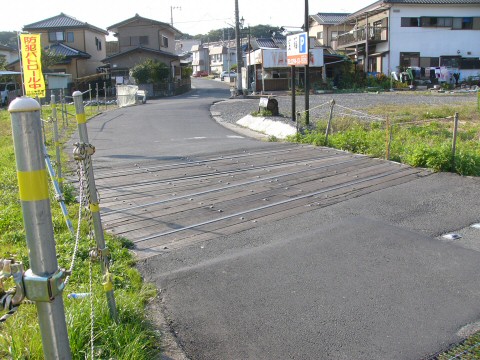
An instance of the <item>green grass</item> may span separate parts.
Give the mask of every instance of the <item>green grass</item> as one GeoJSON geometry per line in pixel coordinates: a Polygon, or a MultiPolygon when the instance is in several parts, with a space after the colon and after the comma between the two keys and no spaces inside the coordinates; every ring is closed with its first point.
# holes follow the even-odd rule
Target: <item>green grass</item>
{"type": "MultiPolygon", "coordinates": [[[[480,118],[475,102],[458,105],[409,107],[388,105],[373,107],[364,111],[373,116],[388,117],[392,126],[389,159],[414,166],[427,168],[437,171],[452,171],[461,175],[480,176],[480,118]],[[452,156],[453,116],[458,111],[460,120],[458,130],[455,163],[452,156]]],[[[353,117],[349,118],[344,117],[333,119],[328,141],[324,141],[327,121],[320,118],[311,122],[317,127],[308,129],[302,133],[289,137],[289,141],[311,144],[318,146],[322,145],[379,158],[386,158],[390,134],[386,130],[386,122],[371,122],[361,121],[353,117]]]]}
{"type": "MultiPolygon", "coordinates": [[[[160,340],[157,332],[147,319],[144,306],[157,294],[153,285],[144,283],[139,273],[134,267],[135,261],[128,249],[132,247],[132,243],[126,239],[113,237],[106,234],[106,241],[111,253],[111,271],[114,275],[115,293],[119,320],[117,324],[110,319],[105,295],[103,289],[99,263],[93,263],[93,269],[94,333],[95,359],[154,359],[160,354],[160,340]]],[[[18,194],[15,160],[11,130],[10,115],[6,110],[0,110],[0,181],[2,188],[0,195],[0,259],[13,258],[24,263],[26,270],[29,266],[22,215],[18,194]]],[[[63,294],[70,345],[74,359],[85,359],[90,357],[90,298],[74,300],[66,298],[68,293],[89,292],[90,283],[89,278],[90,268],[89,249],[95,247],[94,241],[87,238],[87,226],[82,223],[82,235],[75,268],[72,276],[63,294]]],[[[17,313],[0,326],[0,359],[44,359],[35,305],[23,304],[17,313]]],[[[59,264],[63,268],[69,268],[74,246],[74,236],[69,232],[60,209],[51,192],[52,218],[59,264]]],[[[62,159],[63,167],[66,171],[69,166],[67,152],[71,153],[71,149],[64,147],[64,143],[76,128],[76,122],[70,116],[68,129],[61,127],[63,150],[62,159]]],[[[76,190],[71,184],[65,183],[70,217],[76,227],[79,207],[74,201],[76,190]]],[[[52,143],[51,124],[46,123],[47,145],[52,143]]],[[[50,116],[49,109],[43,108],[41,118],[46,119],[50,116]]],[[[93,113],[87,108],[87,115],[93,113]]],[[[54,151],[52,144],[48,151],[54,151]]],[[[69,112],[73,113],[74,109],[70,107],[69,112]]]]}

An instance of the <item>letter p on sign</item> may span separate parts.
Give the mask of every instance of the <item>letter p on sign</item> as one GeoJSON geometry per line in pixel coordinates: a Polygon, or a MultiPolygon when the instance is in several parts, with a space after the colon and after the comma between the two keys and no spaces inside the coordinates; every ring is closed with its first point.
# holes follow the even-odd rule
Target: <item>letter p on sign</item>
{"type": "Polygon", "coordinates": [[[301,54],[305,54],[308,52],[307,45],[307,35],[305,34],[301,34],[299,38],[300,42],[299,40],[300,45],[299,48],[299,53],[301,54]]]}

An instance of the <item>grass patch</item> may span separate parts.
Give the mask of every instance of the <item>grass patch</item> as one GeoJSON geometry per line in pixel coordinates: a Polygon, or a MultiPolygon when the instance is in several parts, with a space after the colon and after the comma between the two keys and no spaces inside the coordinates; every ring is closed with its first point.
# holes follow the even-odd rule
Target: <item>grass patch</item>
{"type": "MultiPolygon", "coordinates": [[[[134,245],[128,239],[111,237],[106,233],[106,241],[111,252],[111,271],[114,275],[115,293],[119,320],[116,324],[110,319],[105,295],[103,291],[101,271],[99,263],[93,263],[93,297],[95,312],[94,339],[95,359],[150,359],[158,357],[160,340],[159,335],[148,321],[145,311],[145,306],[156,294],[155,286],[144,283],[138,271],[134,268],[135,262],[129,250],[134,245]]],[[[0,180],[2,187],[0,194],[0,259],[13,258],[24,263],[25,269],[29,268],[29,262],[17,185],[16,168],[11,129],[10,114],[5,110],[0,110],[0,180]]],[[[73,359],[85,359],[90,357],[90,297],[75,300],[67,298],[67,294],[89,292],[89,282],[90,266],[89,250],[94,246],[94,240],[87,239],[87,225],[82,224],[82,235],[74,271],[63,295],[65,304],[66,318],[73,359]]],[[[35,305],[23,304],[15,315],[0,326],[0,359],[43,359],[43,352],[35,305]]],[[[54,199],[54,195],[51,190],[51,201],[52,215],[59,266],[63,268],[69,268],[74,246],[74,236],[69,232],[59,207],[54,199]]],[[[75,203],[76,189],[72,184],[65,183],[65,195],[69,213],[75,228],[78,217],[79,206],[75,203]]],[[[64,143],[76,129],[76,122],[70,117],[67,127],[61,129],[62,137],[61,142],[63,149],[62,160],[64,172],[68,172],[68,157],[65,153],[73,150],[64,147],[64,143]]],[[[50,123],[46,123],[47,145],[53,143],[50,123]]],[[[46,119],[50,116],[50,110],[44,107],[41,118],[46,119]]],[[[74,113],[73,106],[68,111],[74,113]]],[[[87,115],[92,113],[86,108],[87,115]]],[[[49,151],[55,150],[51,145],[49,151]]]]}
{"type": "Polygon", "coordinates": [[[386,141],[390,136],[386,129],[386,122],[375,121],[371,122],[352,117],[334,118],[327,141],[325,135],[328,121],[321,119],[313,120],[314,128],[309,128],[302,133],[289,137],[289,141],[335,148],[379,158],[385,158],[389,148],[389,159],[417,167],[422,167],[431,169],[435,171],[452,171],[461,175],[480,176],[480,116],[476,108],[475,101],[459,105],[408,107],[391,105],[374,107],[364,110],[370,115],[389,119],[391,125],[391,141],[386,141]],[[452,156],[453,116],[458,111],[460,120],[458,130],[455,163],[452,156]]]}

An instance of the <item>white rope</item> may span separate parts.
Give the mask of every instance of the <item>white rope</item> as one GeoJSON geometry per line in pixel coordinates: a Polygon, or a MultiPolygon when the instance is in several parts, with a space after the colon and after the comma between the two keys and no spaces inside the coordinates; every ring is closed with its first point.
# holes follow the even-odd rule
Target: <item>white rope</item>
{"type": "MultiPolygon", "coordinates": [[[[80,191],[79,198],[79,210],[77,228],[76,235],[75,244],[70,267],[71,268],[67,271],[71,274],[73,271],[79,246],[80,234],[81,229],[82,213],[84,192],[83,188],[84,174],[80,166],[79,175],[79,187],[80,191]]],[[[67,285],[71,275],[68,275],[65,279],[65,286],[67,285]]]]}
{"type": "Polygon", "coordinates": [[[361,116],[379,121],[385,121],[385,119],[378,117],[373,116],[366,113],[362,112],[358,110],[353,109],[337,104],[335,105],[337,106],[344,109],[352,112],[355,113],[361,114],[361,116]]]}

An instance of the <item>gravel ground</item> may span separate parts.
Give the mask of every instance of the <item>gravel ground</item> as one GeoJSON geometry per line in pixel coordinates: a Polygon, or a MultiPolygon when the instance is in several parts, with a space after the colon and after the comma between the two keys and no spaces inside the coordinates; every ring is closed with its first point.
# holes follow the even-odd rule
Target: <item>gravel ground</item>
{"type": "MultiPolygon", "coordinates": [[[[325,94],[309,96],[311,120],[318,118],[327,118],[329,110],[329,103],[333,98],[336,103],[335,114],[344,113],[352,113],[349,109],[353,109],[357,111],[363,111],[373,106],[383,105],[402,105],[411,106],[456,104],[467,103],[477,103],[477,93],[434,93],[396,92],[386,92],[384,93],[325,94]]],[[[258,110],[259,99],[255,98],[237,99],[231,99],[214,104],[211,109],[211,113],[221,117],[223,121],[234,123],[243,117],[253,112],[258,110]]],[[[280,117],[271,117],[273,119],[291,123],[291,96],[282,94],[274,95],[277,100],[279,105],[280,117]]],[[[305,108],[305,103],[304,96],[296,96],[296,110],[303,112],[305,108]]]]}

